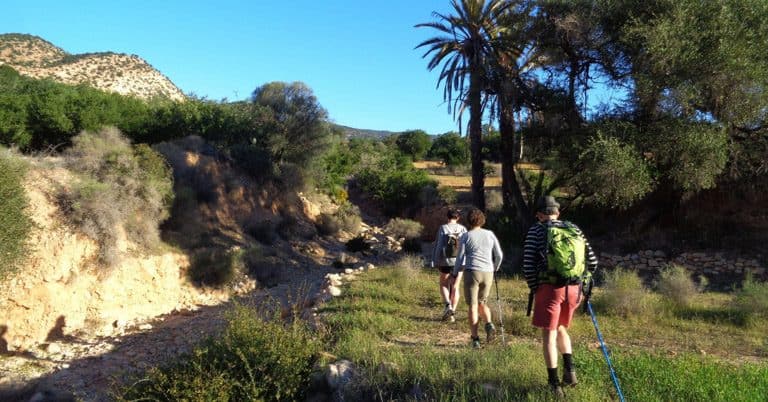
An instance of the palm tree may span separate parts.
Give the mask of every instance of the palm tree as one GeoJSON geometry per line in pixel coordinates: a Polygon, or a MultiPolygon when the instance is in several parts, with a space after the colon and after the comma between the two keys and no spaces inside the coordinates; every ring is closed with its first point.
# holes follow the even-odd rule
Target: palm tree
{"type": "Polygon", "coordinates": [[[522,136],[516,145],[515,115],[525,106],[531,107],[532,99],[524,73],[539,63],[539,52],[531,36],[531,28],[533,4],[526,0],[511,0],[505,13],[500,18],[498,23],[505,28],[500,32],[500,36],[494,43],[492,57],[488,58],[489,86],[488,91],[491,95],[494,115],[498,118],[501,141],[502,165],[502,194],[505,213],[510,214],[514,212],[522,230],[530,225],[532,218],[518,181],[515,167],[520,158],[522,142],[522,136]]]}
{"type": "Polygon", "coordinates": [[[470,139],[470,145],[472,169],[472,184],[473,204],[481,210],[485,210],[484,175],[482,156],[482,121],[483,109],[482,94],[486,85],[486,62],[492,53],[492,44],[499,36],[502,29],[497,22],[508,6],[508,2],[504,0],[452,0],[453,14],[442,14],[435,12],[436,22],[417,24],[416,27],[432,27],[443,34],[420,43],[416,48],[427,47],[423,57],[431,56],[427,69],[431,71],[442,64],[442,68],[437,85],[444,85],[444,98],[453,114],[460,117],[467,106],[469,110],[468,135],[470,139]],[[455,100],[451,98],[455,90],[459,93],[455,100]],[[465,86],[465,78],[469,78],[469,86],[465,86]]]}

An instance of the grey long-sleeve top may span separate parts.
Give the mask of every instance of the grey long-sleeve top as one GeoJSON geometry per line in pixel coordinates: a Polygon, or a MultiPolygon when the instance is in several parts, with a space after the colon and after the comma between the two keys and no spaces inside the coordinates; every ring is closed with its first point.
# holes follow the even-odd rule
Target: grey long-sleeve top
{"type": "Polygon", "coordinates": [[[486,272],[493,272],[499,269],[503,258],[503,254],[498,239],[492,231],[481,228],[475,228],[462,235],[459,242],[459,248],[453,271],[453,275],[457,275],[461,270],[470,270],[486,272]]]}
{"type": "Polygon", "coordinates": [[[455,263],[455,258],[448,258],[443,255],[443,250],[446,240],[446,235],[451,234],[456,234],[460,235],[467,232],[466,228],[460,224],[451,222],[440,226],[439,230],[438,230],[433,251],[432,260],[432,266],[443,267],[453,267],[455,263]]]}

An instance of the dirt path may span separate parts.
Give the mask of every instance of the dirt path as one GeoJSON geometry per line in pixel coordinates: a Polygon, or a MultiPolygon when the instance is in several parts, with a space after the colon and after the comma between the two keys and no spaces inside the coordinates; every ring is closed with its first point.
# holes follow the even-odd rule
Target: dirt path
{"type": "MultiPolygon", "coordinates": [[[[225,324],[224,313],[232,307],[233,301],[220,305],[203,307],[195,311],[177,312],[163,316],[128,329],[125,335],[95,339],[69,338],[56,343],[56,350],[50,350],[39,355],[28,354],[3,357],[0,361],[0,401],[27,401],[31,398],[44,398],[35,400],[67,400],[67,394],[85,402],[112,400],[109,387],[116,382],[124,381],[133,374],[140,373],[153,366],[161,365],[188,351],[201,340],[222,330],[225,324]]],[[[334,270],[318,265],[302,268],[289,280],[272,288],[256,290],[235,300],[239,303],[253,305],[267,303],[286,302],[319,292],[324,282],[325,274],[334,270]]]]}

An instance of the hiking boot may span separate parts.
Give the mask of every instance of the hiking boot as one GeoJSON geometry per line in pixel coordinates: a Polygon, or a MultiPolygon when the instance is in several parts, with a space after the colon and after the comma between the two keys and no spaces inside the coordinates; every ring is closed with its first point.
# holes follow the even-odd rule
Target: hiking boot
{"type": "Polygon", "coordinates": [[[563,399],[565,396],[562,388],[559,384],[553,383],[549,383],[550,390],[555,399],[563,399]]]}
{"type": "Polygon", "coordinates": [[[565,371],[563,374],[562,382],[564,386],[574,386],[578,384],[578,380],[576,376],[575,371],[565,371]]]}
{"type": "Polygon", "coordinates": [[[486,340],[488,342],[494,341],[496,333],[496,329],[494,325],[490,322],[485,324],[486,340]]]}
{"type": "Polygon", "coordinates": [[[480,349],[481,347],[480,341],[479,337],[477,338],[473,338],[471,344],[472,348],[475,349],[480,349]]]}
{"type": "Polygon", "coordinates": [[[450,307],[450,305],[446,305],[442,316],[442,320],[445,321],[449,320],[450,316],[451,318],[453,314],[453,310],[450,307]]]}

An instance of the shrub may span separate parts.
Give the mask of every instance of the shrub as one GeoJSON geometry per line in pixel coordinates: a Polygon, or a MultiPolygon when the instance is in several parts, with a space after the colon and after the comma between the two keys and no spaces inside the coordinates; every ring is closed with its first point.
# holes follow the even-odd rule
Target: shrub
{"type": "Polygon", "coordinates": [[[356,234],[360,229],[362,222],[359,208],[353,204],[345,201],[337,210],[334,214],[322,213],[318,220],[317,227],[319,232],[323,235],[334,235],[343,230],[349,233],[356,234]]]}
{"type": "Polygon", "coordinates": [[[223,287],[229,284],[236,278],[238,273],[242,272],[243,265],[242,261],[243,255],[243,251],[236,251],[216,249],[205,249],[194,253],[188,273],[189,279],[194,283],[201,286],[210,286],[218,288],[223,287]]]}
{"type": "Polygon", "coordinates": [[[422,241],[418,238],[410,237],[405,239],[405,240],[402,244],[402,248],[405,253],[410,254],[414,254],[418,255],[423,252],[422,247],[422,241]]]}
{"type": "Polygon", "coordinates": [[[499,190],[487,190],[486,193],[486,205],[487,211],[494,212],[500,212],[503,207],[503,201],[502,192],[499,190]]]}
{"type": "Polygon", "coordinates": [[[366,241],[365,237],[361,235],[349,240],[345,244],[346,250],[352,252],[362,252],[367,251],[371,249],[371,244],[366,241]]]}
{"type": "Polygon", "coordinates": [[[286,324],[276,319],[263,319],[261,313],[246,307],[239,306],[227,315],[228,325],[221,337],[208,339],[182,360],[164,367],[150,369],[144,378],[121,390],[117,400],[176,400],[199,401],[219,400],[250,401],[304,400],[304,394],[309,387],[311,374],[319,355],[320,345],[305,324],[297,320],[286,324]]]}
{"type": "Polygon", "coordinates": [[[453,187],[445,186],[439,186],[437,190],[439,197],[445,204],[452,205],[456,203],[458,197],[456,191],[453,187]]]}
{"type": "Polygon", "coordinates": [[[644,315],[650,311],[652,306],[648,291],[644,286],[641,279],[635,272],[618,268],[614,270],[606,272],[605,277],[605,282],[596,299],[596,304],[606,311],[612,314],[624,317],[628,317],[644,315]]]}
{"type": "Polygon", "coordinates": [[[26,171],[26,167],[22,160],[6,149],[0,148],[0,280],[15,271],[27,251],[27,239],[33,223],[26,210],[28,203],[23,186],[23,179],[26,171]]]}
{"type": "Polygon", "coordinates": [[[279,283],[283,277],[283,272],[284,264],[277,256],[269,255],[265,255],[263,251],[260,247],[251,247],[244,252],[243,260],[247,274],[256,279],[259,284],[266,287],[273,287],[279,283]]]}
{"type": "Polygon", "coordinates": [[[699,291],[685,268],[674,264],[663,269],[657,281],[656,286],[658,292],[671,301],[678,307],[686,307],[690,305],[691,299],[699,291]]]}
{"type": "Polygon", "coordinates": [[[262,244],[267,245],[273,245],[277,238],[275,226],[270,220],[261,220],[251,219],[245,224],[245,228],[246,233],[262,244]]]}
{"type": "Polygon", "coordinates": [[[396,237],[401,238],[413,238],[420,237],[423,229],[423,225],[416,221],[408,219],[394,218],[387,223],[384,228],[385,231],[392,234],[396,237]]]}
{"type": "Polygon", "coordinates": [[[107,128],[96,133],[84,132],[73,138],[73,146],[65,152],[67,164],[79,179],[69,190],[64,189],[58,196],[66,214],[85,234],[99,242],[100,247],[99,254],[102,261],[111,265],[117,261],[117,243],[124,232],[128,239],[142,246],[151,248],[160,242],[158,225],[168,217],[173,198],[171,171],[162,156],[144,144],[134,148],[115,128],[107,128]]]}
{"type": "Polygon", "coordinates": [[[768,283],[762,282],[756,282],[751,276],[747,276],[742,285],[742,287],[736,294],[732,302],[731,308],[743,316],[747,325],[752,325],[761,319],[763,320],[768,319],[768,283]]]}

